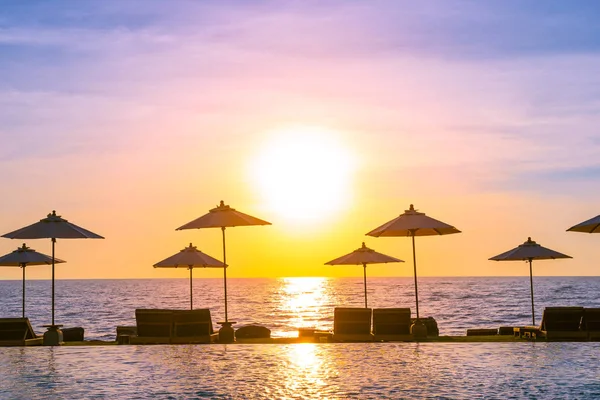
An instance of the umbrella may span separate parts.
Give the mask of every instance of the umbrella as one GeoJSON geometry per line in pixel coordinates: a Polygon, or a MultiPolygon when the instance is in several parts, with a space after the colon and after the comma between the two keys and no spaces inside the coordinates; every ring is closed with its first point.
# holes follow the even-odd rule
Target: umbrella
{"type": "Polygon", "coordinates": [[[55,210],[45,218],[40,221],[25,227],[3,235],[1,236],[12,239],[31,239],[50,238],[52,243],[52,325],[55,325],[54,317],[55,301],[55,270],[54,266],[56,261],[55,256],[55,243],[57,238],[73,239],[82,238],[92,238],[103,239],[103,237],[71,223],[57,215],[55,210]]]}
{"type": "Polygon", "coordinates": [[[188,268],[190,272],[190,309],[193,309],[193,298],[192,275],[193,268],[226,268],[226,265],[220,261],[200,251],[190,243],[189,247],[184,248],[178,253],[159,262],[153,265],[156,268],[188,268]]]}
{"type": "Polygon", "coordinates": [[[535,324],[534,299],[532,272],[532,260],[540,260],[564,258],[573,258],[569,256],[544,247],[538,244],[529,237],[527,241],[515,248],[491,258],[488,260],[501,261],[511,261],[520,260],[529,262],[530,272],[531,301],[532,311],[532,320],[534,326],[535,324]]]}
{"type": "MultiPolygon", "coordinates": [[[[0,257],[0,266],[12,266],[21,267],[23,271],[22,284],[22,317],[25,318],[25,270],[27,265],[48,265],[52,264],[52,258],[44,254],[37,252],[29,247],[28,248],[24,242],[23,246],[12,252],[0,257]]],[[[66,261],[55,259],[54,263],[63,263],[66,261]]]]}
{"type": "Polygon", "coordinates": [[[404,261],[375,251],[367,247],[363,241],[362,247],[350,253],[325,263],[327,265],[363,265],[364,271],[364,285],[365,307],[367,309],[367,294],[366,271],[367,264],[385,263],[394,262],[404,262],[404,261]]]}
{"type": "Polygon", "coordinates": [[[427,216],[423,213],[417,212],[411,204],[408,210],[396,218],[367,233],[367,235],[376,237],[387,236],[403,236],[412,237],[413,260],[417,321],[419,318],[418,293],[415,242],[415,236],[420,236],[443,235],[447,234],[460,233],[460,231],[452,226],[427,216]]]}
{"type": "Polygon", "coordinates": [[[588,233],[600,233],[600,215],[597,216],[572,227],[567,230],[568,231],[588,233]]]}
{"type": "MultiPolygon", "coordinates": [[[[221,228],[223,245],[223,263],[227,264],[226,260],[225,231],[226,227],[265,225],[271,225],[271,223],[262,220],[240,212],[227,205],[221,200],[220,205],[215,208],[210,209],[208,213],[176,229],[176,230],[210,228],[221,228]]],[[[225,322],[228,322],[227,295],[227,278],[226,274],[227,268],[224,268],[224,287],[225,309],[225,322]]]]}

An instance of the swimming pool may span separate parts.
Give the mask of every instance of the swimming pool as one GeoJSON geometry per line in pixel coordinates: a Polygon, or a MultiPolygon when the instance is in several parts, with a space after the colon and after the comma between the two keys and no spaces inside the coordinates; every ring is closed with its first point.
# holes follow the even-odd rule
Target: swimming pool
{"type": "Polygon", "coordinates": [[[130,398],[289,399],[330,398],[334,399],[425,398],[595,398],[600,396],[599,367],[600,343],[379,343],[357,344],[244,344],[222,345],[43,347],[35,348],[0,348],[0,385],[3,398],[130,398]]]}

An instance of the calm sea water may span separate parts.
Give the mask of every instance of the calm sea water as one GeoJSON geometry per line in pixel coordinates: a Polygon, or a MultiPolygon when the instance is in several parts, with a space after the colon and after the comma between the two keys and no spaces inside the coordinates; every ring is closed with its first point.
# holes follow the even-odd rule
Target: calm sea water
{"type": "MultiPolygon", "coordinates": [[[[332,328],[334,306],[351,306],[360,307],[364,305],[363,283],[361,278],[328,279],[324,278],[280,278],[276,279],[228,279],[229,307],[229,319],[238,322],[237,327],[252,324],[263,325],[271,329],[274,337],[296,336],[298,327],[332,328]]],[[[86,339],[115,340],[116,325],[135,325],[135,308],[189,308],[189,279],[149,280],[56,280],[56,322],[67,327],[84,326],[86,339]]],[[[464,335],[467,328],[482,327],[493,327],[531,324],[530,290],[528,277],[494,278],[423,278],[419,279],[419,295],[420,313],[422,317],[432,316],[437,320],[441,335],[464,335]]],[[[533,282],[538,323],[544,307],[576,305],[590,307],[600,307],[600,277],[536,277],[533,282]]],[[[409,307],[415,314],[413,278],[369,278],[368,283],[369,307],[409,307]]],[[[44,332],[41,326],[51,322],[50,281],[27,281],[27,295],[26,314],[37,331],[44,332]]],[[[215,324],[224,318],[222,281],[218,279],[194,279],[194,305],[198,308],[210,308],[215,324]]],[[[21,281],[0,281],[0,316],[21,316],[21,281]]]]}
{"type": "MultiPolygon", "coordinates": [[[[65,399],[107,398],[142,399],[148,398],[269,399],[312,399],[447,398],[451,399],[502,398],[600,399],[600,343],[424,343],[207,345],[0,348],[0,399],[60,398],[65,399]]],[[[230,279],[230,316],[242,325],[256,323],[270,327],[274,336],[294,336],[301,325],[331,329],[333,306],[360,306],[364,303],[361,279],[290,278],[286,279],[230,279]]],[[[114,339],[116,325],[135,325],[134,310],[138,307],[186,308],[189,303],[188,280],[94,280],[57,282],[56,322],[69,326],[84,326],[87,339],[114,339]]],[[[529,282],[527,277],[514,278],[424,278],[420,280],[420,307],[422,316],[434,316],[438,322],[442,335],[464,334],[466,328],[530,324],[529,282]]],[[[534,278],[539,321],[543,307],[561,305],[599,306],[600,278],[534,278]]],[[[369,279],[369,304],[373,307],[414,306],[412,280],[408,278],[369,279]]],[[[50,282],[32,280],[28,285],[27,313],[37,331],[50,320],[50,282]]],[[[222,282],[197,279],[195,283],[194,303],[199,307],[210,307],[214,321],[222,319],[222,282]]],[[[0,281],[0,316],[19,316],[21,311],[20,281],[0,281]]]]}

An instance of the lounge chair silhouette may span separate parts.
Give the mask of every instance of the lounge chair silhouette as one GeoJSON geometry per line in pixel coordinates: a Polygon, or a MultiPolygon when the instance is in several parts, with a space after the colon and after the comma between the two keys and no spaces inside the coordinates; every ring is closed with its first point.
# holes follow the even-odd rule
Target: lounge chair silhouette
{"type": "Polygon", "coordinates": [[[197,309],[193,310],[173,310],[173,329],[171,343],[208,343],[215,342],[219,335],[214,333],[210,311],[209,309],[197,309]]]}
{"type": "Polygon", "coordinates": [[[137,335],[130,338],[130,344],[163,344],[186,343],[211,343],[217,340],[218,334],[214,333],[209,309],[183,310],[157,309],[136,309],[135,313],[136,315],[137,335]]]}
{"type": "Polygon", "coordinates": [[[371,322],[372,310],[369,308],[344,308],[338,307],[334,309],[334,331],[332,337],[333,341],[345,341],[358,342],[373,341],[373,336],[371,333],[371,322]]]}
{"type": "Polygon", "coordinates": [[[161,344],[168,344],[172,335],[173,324],[172,323],[172,310],[158,309],[136,309],[135,311],[137,331],[137,336],[131,337],[131,343],[140,344],[148,344],[152,343],[161,344]]]}
{"type": "Polygon", "coordinates": [[[373,311],[373,333],[375,341],[403,341],[412,340],[413,336],[410,334],[411,318],[411,312],[410,308],[375,308],[373,311]]]}
{"type": "Polygon", "coordinates": [[[43,337],[38,337],[33,330],[28,318],[0,318],[0,346],[22,346],[43,345],[43,337]]]}
{"type": "Polygon", "coordinates": [[[581,330],[586,331],[588,340],[593,341],[600,340],[600,308],[585,308],[583,314],[581,325],[581,330]]]}
{"type": "Polygon", "coordinates": [[[587,339],[587,333],[581,330],[580,327],[584,311],[584,307],[546,307],[543,314],[540,330],[545,337],[549,340],[562,340],[587,339]]]}

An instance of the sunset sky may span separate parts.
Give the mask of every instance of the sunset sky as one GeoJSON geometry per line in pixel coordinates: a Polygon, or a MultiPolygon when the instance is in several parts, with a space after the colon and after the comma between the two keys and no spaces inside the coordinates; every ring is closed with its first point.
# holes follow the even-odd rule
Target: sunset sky
{"type": "MultiPolygon", "coordinates": [[[[413,276],[410,238],[371,238],[364,234],[399,215],[413,203],[418,210],[461,229],[462,234],[416,239],[419,276],[529,275],[525,262],[499,263],[486,260],[524,242],[530,236],[544,246],[571,255],[573,260],[534,262],[534,275],[599,275],[600,236],[565,232],[570,226],[600,214],[600,3],[593,1],[423,1],[86,1],[5,1],[0,12],[0,166],[3,191],[0,224],[0,235],[37,221],[53,210],[70,221],[104,236],[105,240],[57,240],[56,256],[68,262],[57,267],[57,278],[137,278],[188,277],[185,270],[155,270],[152,265],[192,243],[211,256],[223,259],[219,229],[175,231],[178,227],[202,215],[223,200],[233,208],[271,222],[272,226],[227,228],[228,276],[362,276],[361,267],[322,265],[359,247],[362,243],[407,263],[369,266],[369,276],[413,276]]],[[[28,278],[49,279],[50,267],[30,267],[28,278]]],[[[0,255],[16,249],[23,241],[0,239],[0,255]]],[[[35,250],[50,254],[50,239],[27,241],[35,250]]],[[[19,268],[0,268],[0,279],[21,279],[19,268]]],[[[219,270],[195,271],[194,277],[221,277],[219,270]]]]}

